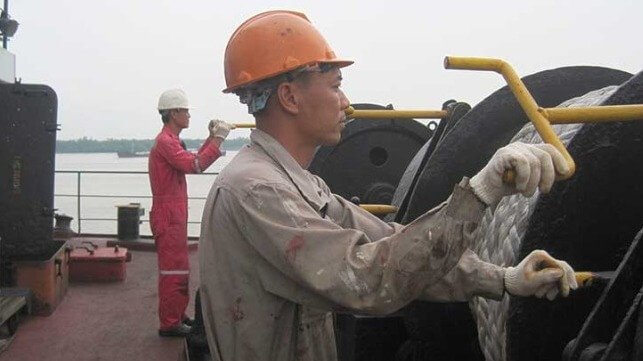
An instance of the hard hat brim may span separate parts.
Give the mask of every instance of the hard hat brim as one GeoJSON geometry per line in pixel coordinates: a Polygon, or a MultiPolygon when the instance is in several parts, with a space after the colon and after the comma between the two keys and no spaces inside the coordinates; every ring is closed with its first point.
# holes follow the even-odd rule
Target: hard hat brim
{"type": "MultiPolygon", "coordinates": [[[[244,82],[240,82],[222,90],[223,93],[232,93],[241,88],[247,85],[254,83],[280,75],[296,69],[296,68],[285,71],[278,71],[244,82]]],[[[309,66],[320,63],[327,64],[332,64],[338,68],[343,68],[351,65],[355,62],[351,60],[337,59],[332,60],[316,61],[296,67],[298,68],[306,66],[309,66]]]]}
{"type": "Polygon", "coordinates": [[[177,109],[182,109],[191,110],[196,109],[195,107],[191,106],[186,106],[188,107],[180,106],[182,107],[178,107],[162,108],[157,108],[158,111],[170,110],[177,109]]]}

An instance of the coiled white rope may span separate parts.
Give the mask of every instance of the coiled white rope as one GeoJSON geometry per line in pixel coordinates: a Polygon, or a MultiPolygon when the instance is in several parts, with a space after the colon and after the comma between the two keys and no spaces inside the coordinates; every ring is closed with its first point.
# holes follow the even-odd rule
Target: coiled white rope
{"type": "MultiPolygon", "coordinates": [[[[516,256],[519,252],[520,246],[539,196],[538,191],[534,196],[527,198],[517,195],[506,197],[499,203],[494,213],[489,210],[485,214],[477,232],[476,245],[474,249],[481,259],[502,266],[512,266],[518,263],[516,256]]],[[[485,357],[486,361],[508,361],[506,355],[506,347],[507,341],[506,328],[509,306],[509,298],[506,294],[500,302],[477,297],[470,302],[470,307],[476,319],[480,345],[485,357]]],[[[568,107],[591,106],[599,105],[617,90],[618,86],[609,86],[569,100],[563,103],[558,107],[568,107]]],[[[525,143],[542,143],[542,140],[531,123],[528,123],[515,135],[511,142],[519,141],[525,143]]],[[[569,144],[583,124],[565,124],[552,126],[565,146],[569,144]]]]}

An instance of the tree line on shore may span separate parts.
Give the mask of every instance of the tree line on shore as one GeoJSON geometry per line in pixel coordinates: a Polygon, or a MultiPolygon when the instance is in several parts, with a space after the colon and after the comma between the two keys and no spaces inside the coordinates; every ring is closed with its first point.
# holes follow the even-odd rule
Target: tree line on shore
{"type": "MultiPolygon", "coordinates": [[[[115,139],[99,140],[83,137],[83,138],[71,140],[56,140],[56,153],[94,153],[139,152],[149,152],[154,142],[154,139],[115,139]]],[[[249,138],[228,138],[222,145],[222,150],[238,150],[250,142],[249,138]]],[[[188,149],[198,149],[203,143],[204,139],[182,139],[188,149]]]]}

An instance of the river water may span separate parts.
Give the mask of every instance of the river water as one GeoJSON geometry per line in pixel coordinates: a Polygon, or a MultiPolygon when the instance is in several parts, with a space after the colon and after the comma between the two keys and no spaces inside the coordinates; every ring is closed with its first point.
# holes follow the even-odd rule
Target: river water
{"type": "MultiPolygon", "coordinates": [[[[140,203],[146,212],[141,218],[140,235],[151,235],[148,218],[151,207],[151,191],[147,173],[143,174],[126,172],[147,172],[147,157],[119,158],[116,153],[78,153],[74,154],[56,154],[55,196],[54,205],[58,213],[63,213],[73,217],[72,229],[83,233],[100,234],[117,234],[117,206],[132,203],[140,203]],[[123,173],[90,173],[103,171],[123,173]],[[80,209],[77,196],[80,192],[80,209]],[[81,221],[79,225],[79,208],[81,221]],[[72,170],[76,173],[65,173],[72,170]],[[82,172],[79,177],[78,172],[82,172]]],[[[200,231],[199,224],[207,194],[218,172],[236,155],[237,151],[228,151],[225,156],[221,157],[203,174],[187,176],[189,203],[189,223],[188,230],[189,236],[198,236],[200,231]]]]}

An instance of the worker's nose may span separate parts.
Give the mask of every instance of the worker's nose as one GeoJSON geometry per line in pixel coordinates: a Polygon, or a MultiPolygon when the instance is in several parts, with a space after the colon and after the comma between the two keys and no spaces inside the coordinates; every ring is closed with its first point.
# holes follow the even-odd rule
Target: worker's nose
{"type": "Polygon", "coordinates": [[[340,104],[341,110],[345,110],[346,109],[350,106],[350,102],[349,100],[343,91],[340,88],[340,104]]]}

